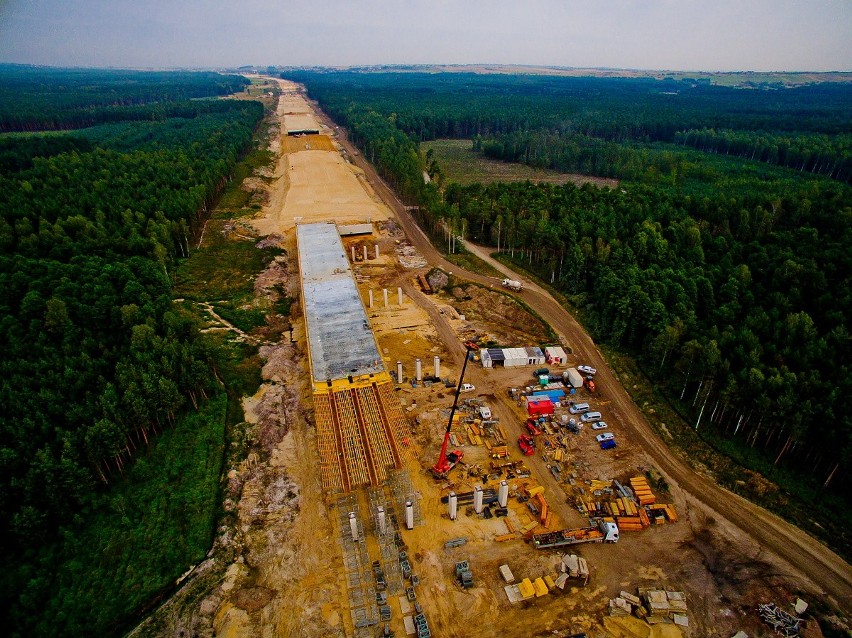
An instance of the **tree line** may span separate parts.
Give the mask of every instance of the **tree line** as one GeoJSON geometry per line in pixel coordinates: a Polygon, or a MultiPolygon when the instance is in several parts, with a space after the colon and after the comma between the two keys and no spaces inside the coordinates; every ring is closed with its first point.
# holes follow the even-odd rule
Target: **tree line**
{"type": "MultiPolygon", "coordinates": [[[[125,101],[158,100],[167,112],[182,113],[164,120],[110,124],[64,134],[0,137],[0,355],[0,393],[4,408],[0,420],[0,533],[4,540],[0,563],[4,568],[3,607],[17,609],[16,632],[33,624],[38,599],[51,590],[42,562],[59,538],[71,539],[108,485],[123,475],[134,456],[189,408],[198,408],[207,397],[220,392],[213,368],[215,363],[209,342],[202,338],[196,320],[173,305],[172,278],[176,263],[185,256],[239,156],[247,150],[264,109],[259,103],[234,101],[169,102],[190,93],[220,93],[224,76],[199,75],[178,91],[184,74],[175,75],[163,85],[163,76],[128,73],[134,87],[125,101]]],[[[111,84],[111,74],[70,72],[66,83],[87,95],[86,76],[95,96],[123,90],[111,84]]],[[[52,72],[33,78],[47,87],[65,76],[52,72]]],[[[241,87],[243,78],[230,78],[224,85],[241,87]]],[[[38,88],[33,103],[51,92],[38,88]]]]}

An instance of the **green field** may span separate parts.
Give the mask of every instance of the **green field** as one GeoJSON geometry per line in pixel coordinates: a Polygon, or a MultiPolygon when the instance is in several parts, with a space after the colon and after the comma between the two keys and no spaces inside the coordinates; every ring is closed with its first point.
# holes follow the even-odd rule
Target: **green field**
{"type": "Polygon", "coordinates": [[[486,158],[481,154],[473,151],[471,140],[440,139],[422,143],[421,146],[424,151],[431,149],[437,162],[441,169],[447,182],[454,182],[464,185],[476,183],[513,182],[527,181],[558,184],[572,183],[580,184],[589,182],[604,185],[616,185],[616,181],[535,168],[518,163],[503,162],[486,158]]]}

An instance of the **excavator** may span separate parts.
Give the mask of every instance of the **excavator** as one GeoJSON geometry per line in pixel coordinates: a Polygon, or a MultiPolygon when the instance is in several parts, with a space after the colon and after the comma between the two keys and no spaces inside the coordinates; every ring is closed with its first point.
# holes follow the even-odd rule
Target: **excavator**
{"type": "Polygon", "coordinates": [[[462,450],[455,450],[448,452],[448,447],[453,419],[457,406],[460,393],[462,389],[464,376],[467,364],[470,358],[470,352],[479,348],[474,341],[464,341],[465,353],[465,359],[456,390],[455,395],[440,452],[437,462],[431,469],[433,476],[437,479],[445,479],[449,473],[462,459],[464,454],[462,450]]]}

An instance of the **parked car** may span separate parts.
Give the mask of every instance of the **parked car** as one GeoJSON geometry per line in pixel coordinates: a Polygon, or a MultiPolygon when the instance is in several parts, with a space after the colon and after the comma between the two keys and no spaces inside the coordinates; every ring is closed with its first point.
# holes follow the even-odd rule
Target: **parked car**
{"type": "Polygon", "coordinates": [[[600,448],[603,450],[611,449],[616,447],[616,441],[613,439],[612,439],[600,442],[600,448]]]}
{"type": "Polygon", "coordinates": [[[584,423],[595,422],[602,420],[602,413],[595,411],[591,411],[585,413],[581,415],[581,419],[584,423]]]}
{"type": "Polygon", "coordinates": [[[471,392],[476,390],[475,386],[473,384],[465,383],[461,385],[461,392],[471,392]]]}
{"type": "Polygon", "coordinates": [[[595,375],[597,371],[596,369],[590,366],[586,365],[578,365],[577,370],[585,374],[590,375],[595,375]]]}
{"type": "Polygon", "coordinates": [[[569,409],[570,414],[577,414],[581,413],[586,412],[590,409],[589,403],[580,403],[572,405],[569,409]]]}
{"type": "Polygon", "coordinates": [[[591,426],[593,430],[602,430],[607,428],[608,424],[607,423],[603,421],[598,421],[600,422],[593,423],[591,426]]]}
{"type": "Polygon", "coordinates": [[[615,438],[613,434],[609,432],[605,432],[607,433],[603,433],[599,434],[595,437],[597,442],[601,443],[602,442],[612,440],[615,438]]]}

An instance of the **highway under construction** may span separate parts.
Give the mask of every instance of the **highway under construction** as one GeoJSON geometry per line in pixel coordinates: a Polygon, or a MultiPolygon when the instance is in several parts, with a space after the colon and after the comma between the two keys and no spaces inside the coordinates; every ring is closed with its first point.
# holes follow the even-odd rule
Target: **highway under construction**
{"type": "Polygon", "coordinates": [[[299,268],[313,390],[313,397],[323,486],[328,494],[344,494],[363,486],[378,487],[388,480],[390,471],[401,469],[410,447],[409,427],[399,402],[393,392],[393,380],[385,369],[336,226],[332,223],[301,224],[297,228],[299,268]]]}

